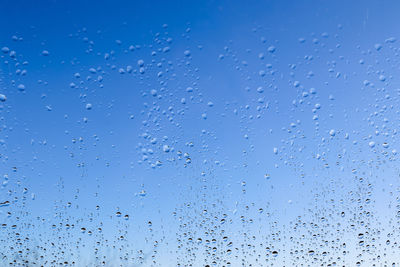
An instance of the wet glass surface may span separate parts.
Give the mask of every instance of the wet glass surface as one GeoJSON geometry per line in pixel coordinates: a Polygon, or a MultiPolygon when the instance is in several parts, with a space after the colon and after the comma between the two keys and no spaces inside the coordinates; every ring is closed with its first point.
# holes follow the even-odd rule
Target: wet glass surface
{"type": "Polygon", "coordinates": [[[39,1],[3,0],[0,9],[0,226],[0,266],[361,266],[400,266],[400,185],[399,174],[400,80],[399,3],[395,1],[58,1],[39,1]]]}

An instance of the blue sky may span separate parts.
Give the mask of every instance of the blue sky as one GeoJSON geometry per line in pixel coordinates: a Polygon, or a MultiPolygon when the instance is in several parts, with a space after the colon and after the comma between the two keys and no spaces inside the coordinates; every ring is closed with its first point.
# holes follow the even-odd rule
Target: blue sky
{"type": "Polygon", "coordinates": [[[6,99],[0,103],[0,172],[3,184],[0,193],[0,202],[10,202],[0,206],[0,220],[5,229],[0,235],[3,262],[28,260],[40,264],[67,262],[72,266],[96,266],[104,260],[106,266],[206,266],[244,266],[345,265],[400,264],[396,251],[399,172],[397,164],[398,90],[398,12],[399,4],[393,1],[200,1],[4,1],[0,13],[0,60],[0,92],[6,99]],[[15,234],[30,240],[19,244],[15,234]]]}

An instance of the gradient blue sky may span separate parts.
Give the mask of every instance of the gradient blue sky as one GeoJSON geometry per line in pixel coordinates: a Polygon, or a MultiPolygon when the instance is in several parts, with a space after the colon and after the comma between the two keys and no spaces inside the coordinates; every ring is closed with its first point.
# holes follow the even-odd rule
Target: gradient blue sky
{"type": "Polygon", "coordinates": [[[11,1],[5,0],[0,11],[0,45],[1,51],[0,92],[8,99],[0,104],[0,173],[8,183],[0,189],[0,202],[10,201],[10,205],[0,207],[0,221],[7,224],[0,236],[3,261],[32,259],[34,247],[57,243],[45,253],[43,261],[75,261],[78,266],[94,266],[103,260],[95,258],[94,248],[99,248],[99,257],[106,257],[108,266],[176,266],[216,264],[224,267],[228,261],[234,266],[285,266],[327,264],[349,265],[399,264],[398,245],[386,245],[386,239],[399,237],[396,201],[398,194],[397,146],[399,69],[398,48],[400,3],[393,1],[63,1],[11,1]],[[24,252],[19,254],[7,247],[16,246],[15,231],[32,240],[23,244],[24,252]],[[215,245],[195,244],[188,237],[207,239],[203,232],[211,232],[209,239],[217,239],[215,245]],[[103,231],[90,236],[80,231],[81,226],[94,231],[101,226],[103,231]],[[233,242],[232,254],[228,254],[223,235],[233,242]],[[358,246],[360,232],[365,233],[365,245],[358,246]],[[75,229],[65,230],[65,223],[76,224],[75,229]],[[144,251],[144,260],[135,255],[139,249],[144,251]],[[274,258],[266,246],[280,253],[274,258]],[[309,257],[307,250],[315,250],[315,257],[309,257]],[[127,253],[131,258],[126,261],[119,258],[127,253]],[[129,221],[122,217],[129,213],[129,221]]]}

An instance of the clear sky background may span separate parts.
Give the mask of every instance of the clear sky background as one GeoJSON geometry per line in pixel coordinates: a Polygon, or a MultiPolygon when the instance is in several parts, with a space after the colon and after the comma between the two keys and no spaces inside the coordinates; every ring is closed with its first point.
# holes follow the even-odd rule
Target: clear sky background
{"type": "Polygon", "coordinates": [[[2,183],[0,194],[0,257],[0,265],[53,266],[60,263],[70,266],[273,266],[356,266],[391,266],[399,263],[399,169],[398,165],[399,87],[399,3],[395,1],[14,1],[4,0],[0,9],[0,169],[2,183]]]}

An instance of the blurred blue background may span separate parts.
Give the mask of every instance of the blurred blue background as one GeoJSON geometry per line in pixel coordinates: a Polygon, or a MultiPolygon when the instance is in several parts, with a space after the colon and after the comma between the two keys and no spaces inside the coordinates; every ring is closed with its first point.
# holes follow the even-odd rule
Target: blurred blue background
{"type": "Polygon", "coordinates": [[[397,164],[399,92],[398,1],[17,1],[3,0],[0,14],[0,59],[0,172],[3,184],[0,192],[1,250],[1,266],[53,266],[61,264],[69,266],[285,266],[335,266],[389,266],[400,263],[397,240],[399,236],[399,169],[397,164]]]}

